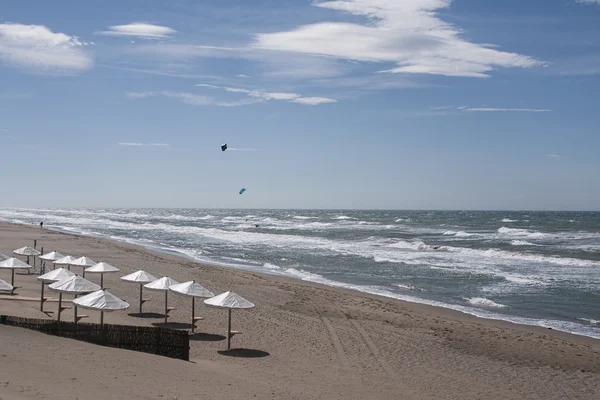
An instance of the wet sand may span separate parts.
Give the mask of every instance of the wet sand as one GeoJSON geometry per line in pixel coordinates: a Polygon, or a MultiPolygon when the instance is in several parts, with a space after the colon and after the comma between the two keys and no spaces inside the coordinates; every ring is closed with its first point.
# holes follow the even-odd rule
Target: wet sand
{"type": "MultiPolygon", "coordinates": [[[[121,276],[142,268],[158,277],[167,275],[180,282],[194,279],[216,294],[230,289],[256,304],[256,309],[233,312],[233,328],[244,333],[232,338],[232,347],[248,349],[246,357],[220,352],[225,349],[226,312],[207,308],[198,303],[196,315],[205,317],[190,341],[190,363],[147,354],[98,346],[0,325],[0,399],[194,399],[569,399],[600,399],[600,341],[547,329],[482,319],[445,309],[394,300],[287,278],[205,265],[174,256],[154,253],[137,246],[88,237],[69,235],[33,227],[0,223],[0,252],[10,254],[14,249],[37,242],[37,248],[105,261],[121,269],[121,273],[105,275],[104,280],[108,290],[132,304],[129,311],[105,314],[105,322],[143,325],[162,324],[164,293],[146,291],[144,297],[151,300],[144,305],[145,317],[134,316],[138,308],[138,287],[118,280],[121,276]]],[[[39,297],[40,286],[35,276],[16,274],[19,301],[0,294],[0,314],[37,318],[54,318],[39,311],[39,297]]],[[[185,329],[191,315],[191,300],[171,294],[169,305],[175,307],[169,318],[171,328],[185,329]]],[[[99,322],[99,312],[80,311],[90,317],[86,321],[99,322]]],[[[57,303],[51,301],[44,304],[47,310],[56,311],[57,303]]],[[[10,271],[1,270],[0,279],[10,281],[10,271]]],[[[88,279],[99,283],[99,275],[87,275],[88,279]]],[[[71,310],[63,312],[64,319],[72,319],[71,310]]]]}

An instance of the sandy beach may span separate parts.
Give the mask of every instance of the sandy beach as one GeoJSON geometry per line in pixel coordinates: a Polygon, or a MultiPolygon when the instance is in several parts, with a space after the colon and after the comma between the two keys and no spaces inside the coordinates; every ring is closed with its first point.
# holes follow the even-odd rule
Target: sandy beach
{"type": "MultiPolygon", "coordinates": [[[[136,312],[138,305],[137,287],[120,281],[121,276],[142,268],[158,277],[167,275],[180,282],[194,279],[216,294],[230,289],[256,304],[253,310],[233,312],[233,328],[244,333],[232,339],[232,347],[252,350],[253,358],[228,356],[218,352],[225,348],[226,313],[199,305],[196,314],[205,317],[190,341],[190,362],[94,345],[0,325],[0,399],[194,399],[572,399],[597,399],[600,395],[600,341],[547,329],[482,319],[445,309],[410,303],[274,276],[204,265],[171,255],[154,253],[140,247],[96,238],[70,235],[32,227],[0,223],[0,252],[7,254],[36,240],[38,248],[105,261],[121,269],[121,273],[105,275],[104,280],[110,291],[131,304],[130,310],[105,315],[106,323],[148,325],[161,323],[164,295],[147,291],[144,312],[155,313],[154,318],[136,318],[127,314],[136,312]]],[[[40,288],[35,275],[16,274],[17,300],[0,294],[0,314],[36,318],[53,318],[39,311],[38,297],[40,288]]],[[[169,318],[172,328],[184,328],[190,317],[190,299],[172,295],[169,305],[175,307],[169,318]]],[[[85,311],[91,317],[85,322],[99,322],[99,313],[85,311]]],[[[57,304],[51,301],[44,304],[47,310],[56,311],[57,304]]],[[[0,271],[0,279],[10,280],[10,271],[0,271]]],[[[92,281],[99,282],[99,276],[87,276],[92,281]]],[[[63,319],[73,319],[68,309],[63,319]]]]}

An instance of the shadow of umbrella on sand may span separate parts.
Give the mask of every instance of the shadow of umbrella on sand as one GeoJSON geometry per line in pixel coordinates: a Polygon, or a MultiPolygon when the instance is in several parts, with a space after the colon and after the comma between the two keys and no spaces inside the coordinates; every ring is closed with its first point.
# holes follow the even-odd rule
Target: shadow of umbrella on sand
{"type": "Polygon", "coordinates": [[[13,258],[8,258],[0,263],[0,269],[11,269],[11,285],[13,288],[11,294],[14,294],[15,287],[14,286],[14,277],[16,269],[29,269],[33,267],[19,259],[13,258]]]}
{"type": "Polygon", "coordinates": [[[228,319],[227,342],[227,348],[230,349],[231,336],[241,333],[236,331],[231,331],[231,314],[233,309],[249,309],[255,307],[255,305],[233,292],[229,291],[204,301],[207,306],[217,308],[228,309],[228,319]]]}
{"type": "Polygon", "coordinates": [[[168,297],[169,287],[173,285],[177,285],[178,282],[169,277],[165,276],[143,286],[148,289],[158,291],[164,291],[165,295],[165,314],[164,312],[165,323],[167,323],[168,316],[168,312],[172,310],[168,306],[168,297]]]}
{"type": "Polygon", "coordinates": [[[210,298],[214,296],[214,294],[193,280],[191,281],[173,285],[169,287],[169,290],[182,295],[188,296],[192,298],[191,329],[192,333],[194,332],[195,328],[196,321],[204,319],[201,317],[195,317],[195,298],[210,298]]]}
{"type": "Polygon", "coordinates": [[[138,270],[138,271],[120,278],[121,280],[126,282],[139,284],[139,314],[142,314],[142,306],[145,301],[143,298],[143,287],[145,284],[153,282],[157,280],[157,278],[147,272],[142,270],[138,270]]]}
{"type": "Polygon", "coordinates": [[[76,274],[68,270],[63,268],[59,268],[51,271],[45,274],[40,276],[37,278],[41,283],[40,311],[44,312],[43,308],[43,304],[45,300],[44,297],[44,290],[45,284],[50,284],[64,280],[68,279],[76,274]]]}
{"type": "MultiPolygon", "coordinates": [[[[59,293],[59,301],[57,317],[57,321],[60,322],[60,317],[62,310],[62,294],[72,294],[76,296],[78,295],[87,294],[95,291],[100,290],[100,286],[81,277],[75,275],[65,280],[56,282],[50,285],[49,284],[49,289],[59,293]]],[[[78,321],[77,314],[77,306],[74,304],[74,322],[76,325],[78,321]]]]}
{"type": "Polygon", "coordinates": [[[100,326],[103,327],[104,323],[104,312],[109,312],[128,309],[130,305],[116,296],[102,289],[73,300],[73,304],[85,309],[100,311],[100,326]]]}

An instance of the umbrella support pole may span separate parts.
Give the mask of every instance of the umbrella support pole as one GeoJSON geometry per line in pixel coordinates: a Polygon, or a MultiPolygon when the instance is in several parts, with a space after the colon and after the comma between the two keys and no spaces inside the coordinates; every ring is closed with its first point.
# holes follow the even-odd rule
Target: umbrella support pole
{"type": "Polygon", "coordinates": [[[168,315],[168,291],[165,291],[165,324],[167,323],[168,315]]]}
{"type": "Polygon", "coordinates": [[[143,295],[143,284],[140,284],[139,297],[139,311],[140,315],[142,313],[143,295]]]}
{"type": "Polygon", "coordinates": [[[192,325],[191,329],[192,333],[194,333],[195,327],[195,297],[192,297],[192,317],[191,322],[192,320],[192,325]]]}
{"type": "Polygon", "coordinates": [[[101,289],[102,289],[104,288],[103,283],[103,276],[104,274],[102,273],[100,274],[101,278],[101,289]]]}
{"type": "Polygon", "coordinates": [[[82,277],[85,278],[85,271],[86,267],[84,265],[82,268],[82,277]]]}
{"type": "Polygon", "coordinates": [[[15,271],[13,268],[11,271],[11,285],[13,288],[11,292],[11,295],[15,295],[14,294],[15,289],[14,284],[15,271]]]}
{"type": "MultiPolygon", "coordinates": [[[[74,316],[74,322],[76,328],[78,320],[77,315],[77,307],[74,302],[73,304],[74,316]]],[[[77,295],[74,295],[74,299],[78,298],[77,297],[77,295]]]]}
{"type": "Polygon", "coordinates": [[[227,349],[230,350],[231,336],[231,315],[232,311],[230,308],[228,311],[228,323],[227,342],[227,349]]]}
{"type": "Polygon", "coordinates": [[[101,328],[103,328],[104,322],[104,313],[105,312],[101,311],[100,316],[100,322],[101,328]]]}
{"type": "Polygon", "coordinates": [[[62,293],[59,293],[58,311],[57,314],[57,322],[61,322],[60,321],[62,310],[62,293]]]}
{"type": "Polygon", "coordinates": [[[43,308],[44,300],[44,287],[45,285],[43,281],[41,284],[41,290],[40,307],[40,311],[44,312],[43,308]]]}

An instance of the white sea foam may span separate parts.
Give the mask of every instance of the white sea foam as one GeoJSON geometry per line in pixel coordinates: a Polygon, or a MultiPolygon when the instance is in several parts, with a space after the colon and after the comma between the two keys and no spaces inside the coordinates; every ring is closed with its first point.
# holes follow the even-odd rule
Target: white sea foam
{"type": "Polygon", "coordinates": [[[595,326],[600,326],[600,320],[598,320],[587,318],[576,318],[579,320],[585,322],[590,325],[595,326]]]}
{"type": "Polygon", "coordinates": [[[508,219],[510,218],[506,218],[502,219],[502,222],[507,223],[517,222],[520,220],[508,219]]]}
{"type": "Polygon", "coordinates": [[[352,217],[351,217],[343,215],[341,216],[337,216],[332,218],[332,219],[337,220],[350,220],[357,219],[352,217]]]}
{"type": "Polygon", "coordinates": [[[509,306],[497,303],[492,300],[485,298],[478,297],[475,297],[471,298],[466,298],[467,302],[475,306],[489,308],[508,308],[509,306]]]}
{"type": "Polygon", "coordinates": [[[293,216],[294,219],[304,220],[317,219],[317,217],[305,216],[293,216]]]}
{"type": "Polygon", "coordinates": [[[447,231],[442,234],[445,236],[466,237],[470,237],[474,236],[474,234],[463,231],[447,231]]]}
{"type": "Polygon", "coordinates": [[[533,231],[525,229],[511,228],[506,227],[501,227],[496,231],[501,235],[508,236],[525,237],[533,239],[538,238],[544,238],[548,236],[548,234],[536,231],[533,231]]]}
{"type": "Polygon", "coordinates": [[[516,246],[540,246],[533,243],[527,241],[519,240],[513,240],[512,242],[511,240],[511,245],[516,246]]]}

